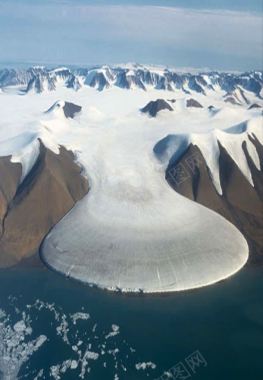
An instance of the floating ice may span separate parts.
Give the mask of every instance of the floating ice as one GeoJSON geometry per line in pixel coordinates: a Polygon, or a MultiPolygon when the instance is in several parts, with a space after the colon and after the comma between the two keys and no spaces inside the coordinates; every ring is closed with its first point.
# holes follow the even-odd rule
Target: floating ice
{"type": "Polygon", "coordinates": [[[115,325],[112,325],[112,331],[104,337],[107,339],[111,337],[115,336],[119,334],[119,326],[115,325]]]}
{"type": "Polygon", "coordinates": [[[140,362],[135,364],[135,368],[138,370],[146,370],[148,368],[154,369],[156,368],[156,364],[152,362],[140,362]]]}
{"type": "MultiPolygon", "coordinates": [[[[114,380],[114,373],[118,372],[121,378],[135,366],[139,358],[136,358],[134,352],[136,351],[129,344],[126,339],[123,339],[119,326],[113,323],[110,327],[102,326],[100,321],[93,319],[93,317],[83,309],[72,314],[66,314],[61,307],[38,299],[35,303],[26,305],[26,310],[21,309],[18,306],[17,298],[10,298],[9,309],[12,310],[11,315],[0,308],[0,373],[4,380],[17,380],[21,378],[40,380],[47,378],[61,380],[64,378],[88,378],[95,368],[105,369],[105,378],[114,380]],[[41,346],[45,345],[45,349],[52,347],[52,351],[57,340],[60,348],[58,362],[47,365],[44,368],[34,368],[34,364],[44,363],[42,360],[39,362],[38,358],[41,357],[41,346]],[[67,326],[69,329],[66,340],[61,332],[61,326],[67,326]],[[117,339],[114,334],[111,339],[106,339],[107,336],[112,333],[120,334],[117,339]],[[88,318],[77,318],[74,323],[72,316],[89,316],[88,318]],[[16,321],[12,321],[11,316],[15,310],[16,321]],[[45,317],[46,324],[36,322],[45,317]],[[39,351],[35,363],[33,353],[39,351]],[[43,333],[36,334],[39,327],[43,333]],[[37,338],[32,339],[33,332],[37,338]],[[10,309],[12,303],[14,310],[10,309]],[[95,335],[94,324],[97,331],[95,335]],[[31,326],[34,325],[34,332],[31,326]]],[[[148,369],[152,371],[153,368],[147,366],[144,372],[148,376],[148,369]]],[[[43,352],[43,355],[46,355],[46,351],[43,352]]],[[[145,363],[152,363],[146,360],[145,363]]],[[[44,362],[46,363],[46,356],[44,362]]]]}
{"type": "Polygon", "coordinates": [[[75,323],[79,320],[88,320],[90,317],[91,316],[87,313],[80,312],[76,313],[72,315],[71,314],[72,321],[73,319],[73,324],[77,324],[75,323]]]}
{"type": "Polygon", "coordinates": [[[15,380],[17,377],[21,366],[31,357],[34,352],[38,351],[41,346],[46,342],[47,338],[45,335],[41,335],[34,339],[30,339],[32,331],[30,318],[23,314],[24,319],[16,322],[12,328],[10,324],[10,317],[2,310],[0,310],[0,373],[2,376],[3,380],[15,380]]]}

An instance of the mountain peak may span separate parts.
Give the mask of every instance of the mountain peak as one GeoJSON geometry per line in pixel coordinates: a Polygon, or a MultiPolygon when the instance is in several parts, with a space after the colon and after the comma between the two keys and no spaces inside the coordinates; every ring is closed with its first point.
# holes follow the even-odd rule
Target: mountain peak
{"type": "Polygon", "coordinates": [[[150,101],[145,107],[141,109],[141,112],[149,114],[152,117],[156,117],[156,116],[160,111],[165,110],[173,111],[173,109],[169,103],[163,99],[158,99],[154,101],[150,101]]]}
{"type": "Polygon", "coordinates": [[[52,113],[58,115],[58,116],[61,115],[67,118],[71,118],[73,119],[77,113],[78,113],[81,111],[82,107],[73,103],[59,100],[60,101],[56,101],[45,113],[49,114],[52,113]]]}

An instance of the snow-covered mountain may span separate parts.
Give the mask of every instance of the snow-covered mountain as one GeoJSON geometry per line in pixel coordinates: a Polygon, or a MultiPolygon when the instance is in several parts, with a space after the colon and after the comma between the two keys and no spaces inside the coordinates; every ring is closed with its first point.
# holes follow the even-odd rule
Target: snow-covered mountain
{"type": "Polygon", "coordinates": [[[152,117],[156,117],[156,116],[160,111],[165,110],[173,111],[173,109],[171,105],[170,106],[169,101],[165,101],[164,99],[158,99],[154,101],[150,101],[146,106],[141,109],[141,112],[148,114],[152,117]]]}
{"type": "Polygon", "coordinates": [[[50,69],[43,67],[34,67],[24,70],[4,69],[0,71],[0,88],[4,88],[10,86],[20,86],[26,92],[34,91],[38,93],[45,91],[53,91],[60,85],[73,89],[77,91],[83,86],[88,86],[93,87],[101,91],[110,87],[115,86],[125,89],[138,89],[145,90],[154,88],[154,89],[174,91],[181,90],[188,94],[193,93],[205,94],[211,91],[216,91],[223,90],[226,94],[227,98],[233,98],[237,103],[246,101],[244,90],[252,93],[259,97],[262,97],[263,79],[263,73],[258,71],[237,74],[213,72],[193,74],[187,73],[179,73],[174,70],[163,68],[157,68],[149,66],[134,65],[129,67],[125,66],[104,66],[85,69],[81,68],[70,69],[65,67],[50,69]]]}
{"type": "MultiPolygon", "coordinates": [[[[258,152],[256,142],[263,142],[263,131],[262,118],[256,118],[224,130],[215,130],[205,133],[179,134],[169,135],[157,143],[153,150],[162,163],[164,163],[167,169],[167,172],[171,177],[173,172],[171,168],[176,168],[183,154],[188,150],[191,145],[198,147],[209,173],[209,175],[216,191],[221,195],[223,194],[222,185],[222,179],[220,176],[225,169],[220,166],[220,150],[224,149],[246,179],[253,188],[255,185],[252,173],[251,166],[255,167],[258,171],[261,171],[261,156],[258,152]]],[[[192,162],[186,161],[187,174],[199,166],[198,157],[193,156],[192,162]]],[[[176,169],[174,172],[174,182],[180,182],[176,176],[176,169]]]]}

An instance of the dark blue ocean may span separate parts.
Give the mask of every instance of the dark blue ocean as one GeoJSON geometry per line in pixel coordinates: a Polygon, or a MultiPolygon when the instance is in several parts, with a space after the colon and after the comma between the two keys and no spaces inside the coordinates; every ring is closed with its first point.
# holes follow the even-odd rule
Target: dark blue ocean
{"type": "Polygon", "coordinates": [[[19,368],[16,378],[32,380],[51,379],[88,379],[92,380],[151,379],[171,379],[212,380],[263,380],[263,267],[246,267],[234,276],[218,284],[197,290],[167,295],[128,295],[108,292],[89,287],[44,268],[23,268],[0,270],[0,277],[0,350],[0,377],[7,373],[6,365],[16,363],[19,368]],[[24,359],[21,358],[19,344],[24,344],[24,359]]]}

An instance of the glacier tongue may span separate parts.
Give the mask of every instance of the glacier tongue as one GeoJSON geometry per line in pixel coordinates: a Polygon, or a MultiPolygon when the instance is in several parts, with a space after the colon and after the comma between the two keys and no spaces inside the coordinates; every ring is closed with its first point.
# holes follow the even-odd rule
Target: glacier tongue
{"type": "Polygon", "coordinates": [[[239,270],[245,263],[248,257],[248,248],[245,240],[235,227],[218,215],[174,193],[172,197],[164,193],[167,203],[150,202],[149,206],[143,205],[120,204],[119,209],[111,208],[111,213],[108,209],[96,208],[95,204],[99,199],[91,199],[92,194],[78,204],[49,234],[42,247],[42,255],[44,259],[51,267],[73,278],[109,289],[128,291],[162,292],[184,290],[204,286],[225,278],[239,270]]]}
{"type": "Polygon", "coordinates": [[[86,148],[83,144],[82,159],[90,177],[91,189],[88,195],[81,201],[55,226],[42,245],[42,257],[49,266],[73,278],[111,290],[155,292],[176,291],[195,288],[214,283],[227,277],[239,270],[248,259],[248,247],[244,238],[233,225],[217,214],[183,197],[172,190],[165,181],[163,167],[149,150],[153,146],[152,139],[153,131],[146,129],[143,134],[140,127],[117,124],[103,130],[102,135],[97,130],[88,136],[90,140],[86,148]]]}

